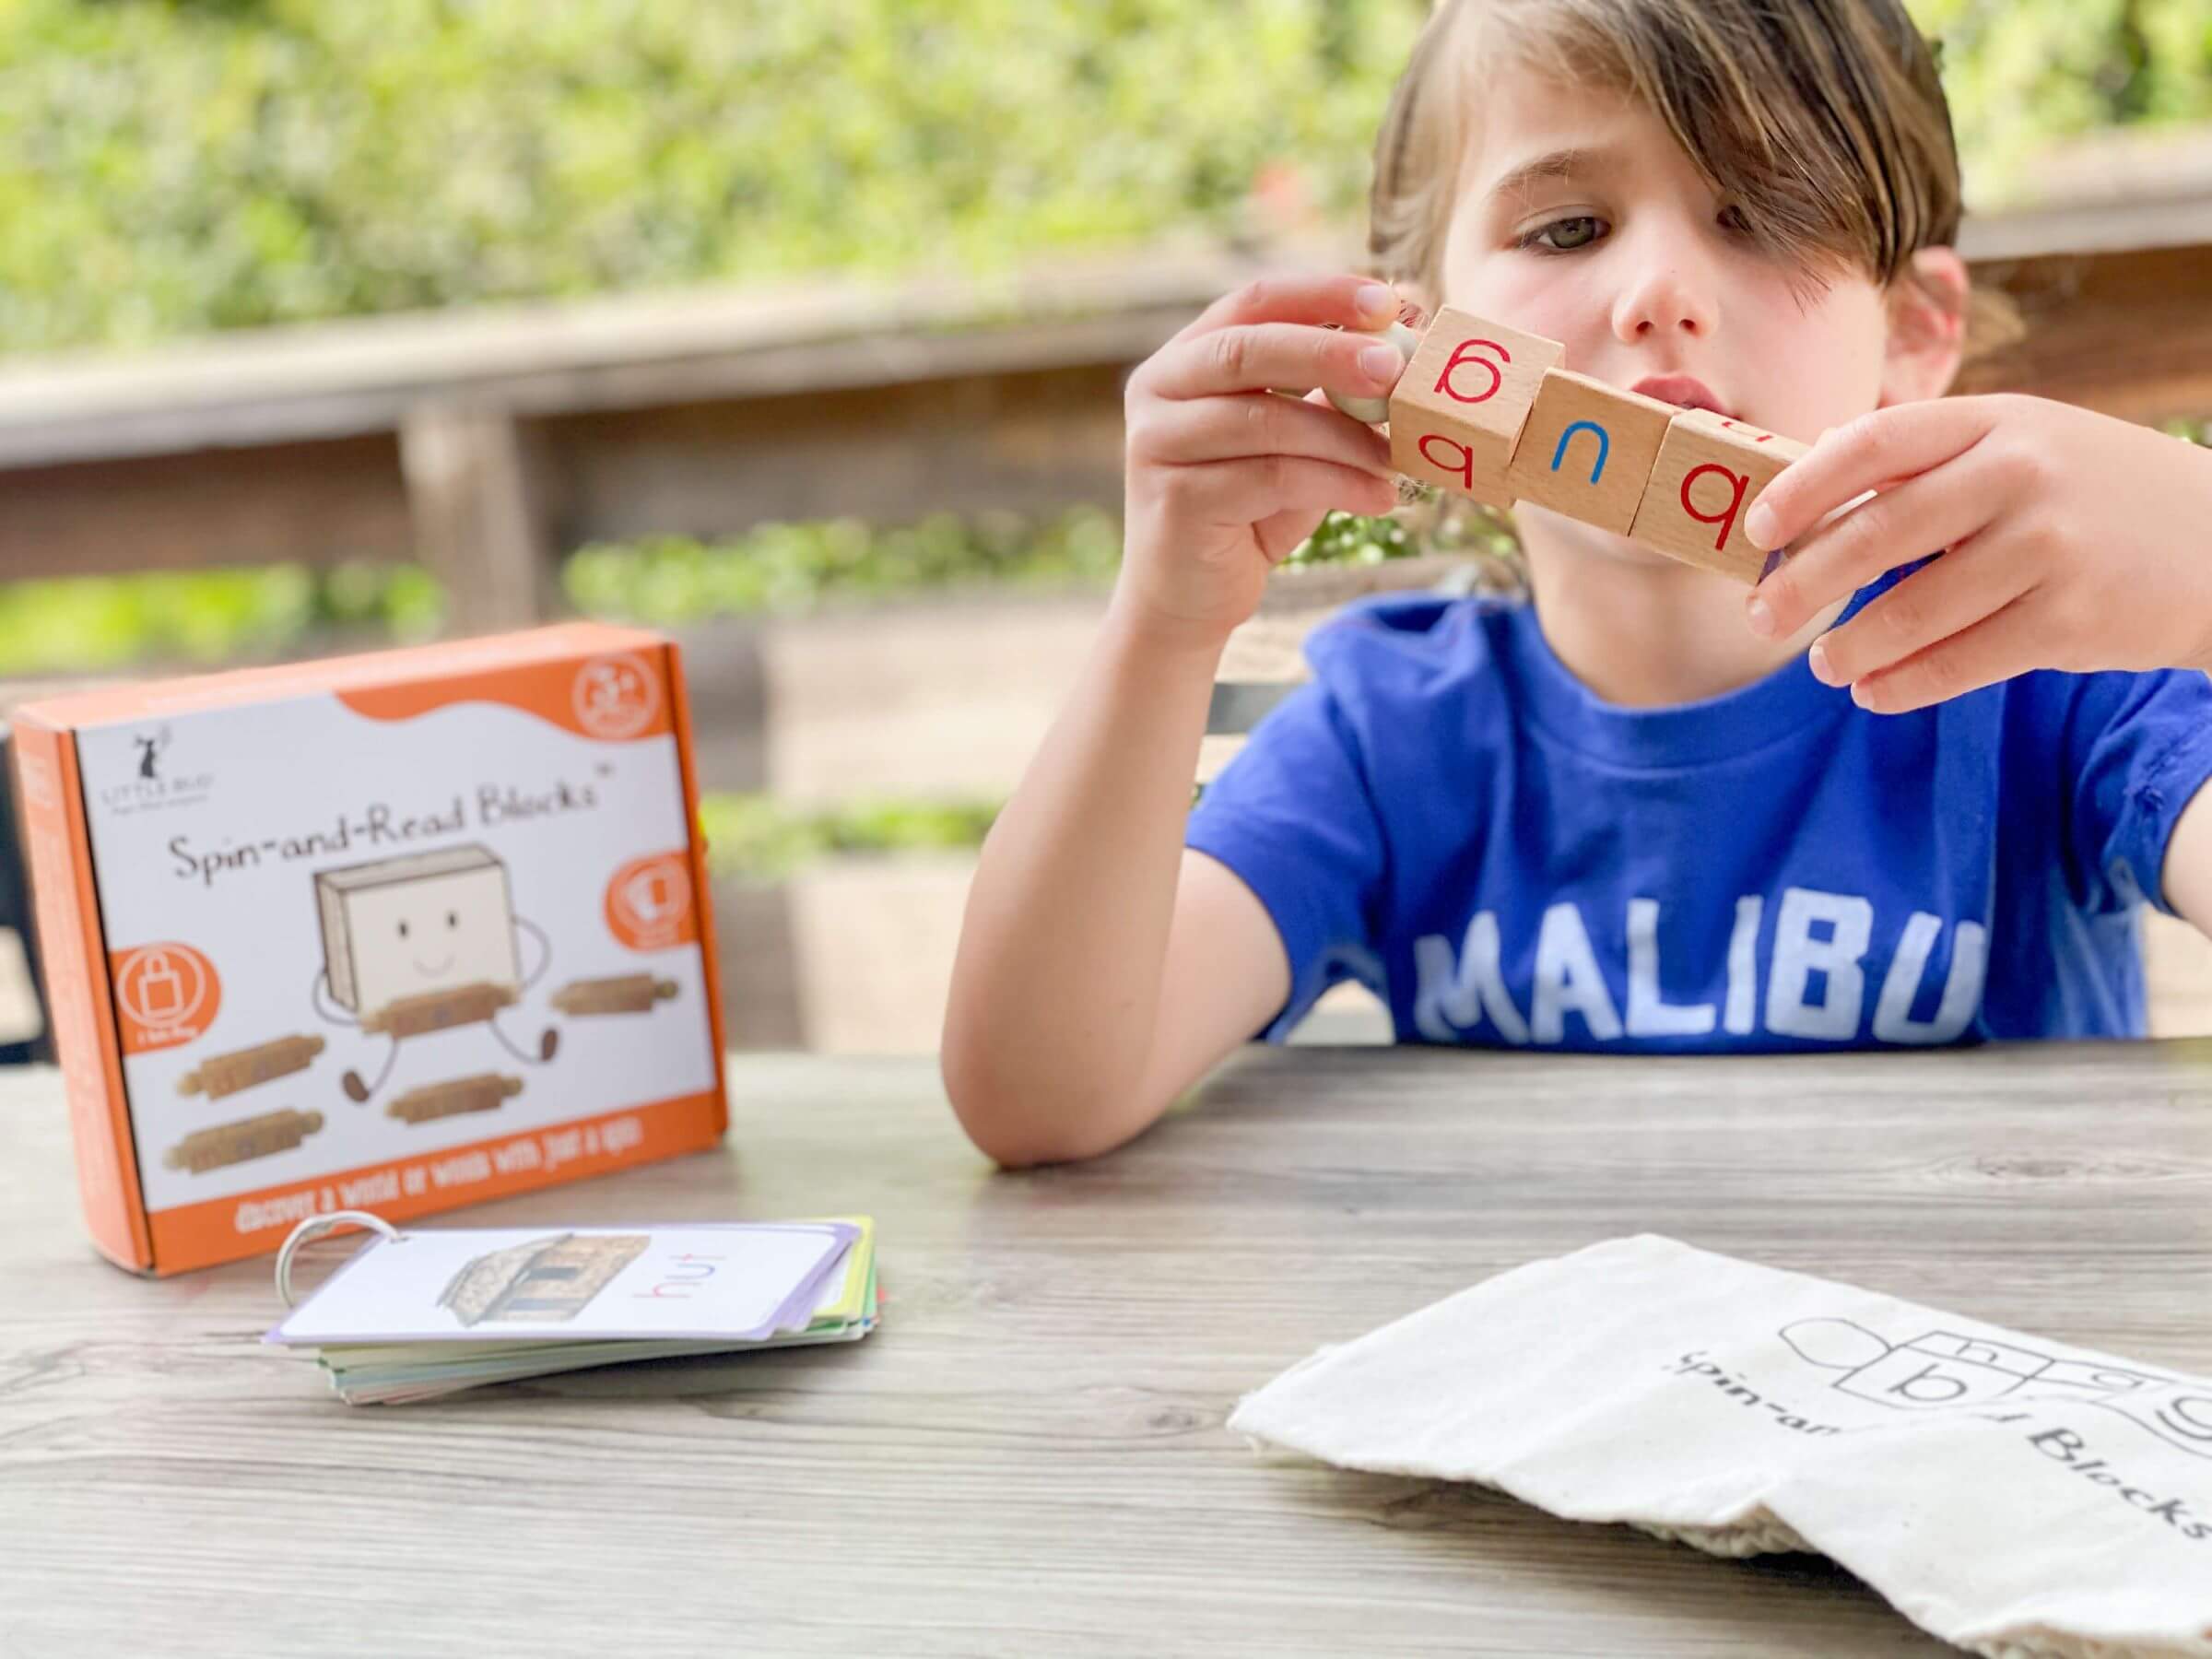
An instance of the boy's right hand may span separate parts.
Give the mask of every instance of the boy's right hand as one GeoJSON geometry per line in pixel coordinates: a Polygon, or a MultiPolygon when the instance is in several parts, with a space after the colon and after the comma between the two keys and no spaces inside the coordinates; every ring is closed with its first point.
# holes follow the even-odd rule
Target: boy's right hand
{"type": "Polygon", "coordinates": [[[1371,331],[1396,317],[1399,301],[1389,288],[1369,277],[1343,276],[1258,280],[1216,302],[1134,371],[1126,386],[1125,553],[1114,600],[1134,625],[1217,645],[1256,609],[1268,571],[1308,536],[1329,509],[1382,514],[1398,503],[1387,441],[1375,429],[1328,406],[1321,390],[1303,401],[1268,387],[1312,386],[1355,397],[1387,396],[1404,368],[1397,350],[1371,331]]]}

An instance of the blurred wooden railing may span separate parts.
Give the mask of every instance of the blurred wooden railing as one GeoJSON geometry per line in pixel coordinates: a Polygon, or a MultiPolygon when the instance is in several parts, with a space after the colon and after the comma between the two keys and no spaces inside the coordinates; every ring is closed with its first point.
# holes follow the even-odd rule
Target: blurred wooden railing
{"type": "MultiPolygon", "coordinates": [[[[130,358],[21,362],[0,369],[0,578],[263,562],[421,559],[447,583],[457,632],[526,623],[558,610],[557,558],[585,540],[667,533],[724,536],[761,522],[848,512],[899,521],[935,509],[1053,510],[1120,500],[1122,376],[1215,296],[1253,274],[1355,264],[1354,250],[1340,244],[1249,253],[1162,250],[983,282],[821,287],[801,292],[645,296],[566,307],[380,320],[238,335],[130,358]]],[[[1993,219],[1972,226],[1964,246],[1980,281],[2013,295],[2030,326],[2021,344],[1971,370],[1966,389],[2030,389],[2140,420],[2212,416],[2212,198],[2200,195],[1993,219]]],[[[709,786],[762,787],[766,698],[754,629],[721,624],[687,640],[709,786]]],[[[784,1047],[804,1039],[785,900],[775,891],[736,888],[716,899],[724,909],[734,1041],[784,1047]]],[[[1317,572],[1276,595],[1224,677],[1274,680],[1325,594],[1380,577],[1317,572]]],[[[1230,730],[1247,725],[1255,709],[1217,711],[1230,730]]]]}
{"type": "MultiPolygon", "coordinates": [[[[22,361],[0,370],[0,578],[261,562],[420,559],[447,583],[457,632],[528,623],[559,609],[557,559],[583,541],[654,534],[733,535],[762,521],[852,513],[881,519],[991,507],[1039,512],[1120,499],[1120,379],[1214,296],[1257,272],[1353,264],[1354,249],[1333,243],[1245,253],[1165,249],[985,280],[820,286],[787,292],[643,295],[569,306],[370,320],[237,335],[125,358],[22,361]]],[[[1971,371],[1970,388],[2012,386],[2144,419],[2212,412],[2212,198],[2199,195],[1989,219],[1971,226],[1964,246],[1981,281],[2013,294],[2031,325],[2025,341],[1971,371]]]]}

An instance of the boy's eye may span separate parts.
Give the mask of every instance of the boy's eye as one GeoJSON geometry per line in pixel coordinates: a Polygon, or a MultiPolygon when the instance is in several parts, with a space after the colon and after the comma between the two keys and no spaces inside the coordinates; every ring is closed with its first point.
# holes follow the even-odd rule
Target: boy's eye
{"type": "Polygon", "coordinates": [[[1539,243],[1556,252],[1574,251],[1594,241],[1603,233],[1604,222],[1593,216],[1578,216],[1554,221],[1541,228],[1524,240],[1524,244],[1539,243]]]}
{"type": "Polygon", "coordinates": [[[1722,209],[1717,218],[1720,225],[1730,231],[1739,233],[1747,232],[1750,227],[1748,219],[1740,206],[1732,205],[1722,209]]]}

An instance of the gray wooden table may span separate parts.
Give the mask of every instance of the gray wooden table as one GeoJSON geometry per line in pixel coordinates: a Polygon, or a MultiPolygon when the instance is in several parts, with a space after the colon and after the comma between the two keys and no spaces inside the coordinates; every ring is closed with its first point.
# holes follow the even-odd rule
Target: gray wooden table
{"type": "Polygon", "coordinates": [[[885,1321],[862,1345],[606,1371],[402,1408],[344,1407],[309,1364],[257,1344],[276,1311],[266,1262],[145,1283],[94,1259],[81,1238],[57,1080],[36,1073],[0,1083],[0,1654],[637,1653],[1883,1654],[1936,1649],[1841,1571],[1806,1556],[1727,1563],[1625,1529],[1566,1524],[1496,1494],[1256,1456],[1222,1427],[1233,1401],[1300,1358],[1525,1259],[1644,1229],[2171,1367],[2212,1371],[2212,1043],[2166,1043],[1811,1060],[1645,1063],[1316,1049],[1241,1054],[1180,1113],[1115,1158],[1024,1176],[997,1175],[958,1135],[929,1062],[739,1057],[731,1071],[735,1127],[724,1150],[443,1218],[457,1224],[777,1217],[866,1210],[879,1217],[885,1321]]]}

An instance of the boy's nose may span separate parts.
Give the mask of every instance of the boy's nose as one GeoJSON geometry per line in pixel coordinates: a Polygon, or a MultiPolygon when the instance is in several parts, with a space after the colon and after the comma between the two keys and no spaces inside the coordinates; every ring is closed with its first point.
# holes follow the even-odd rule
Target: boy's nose
{"type": "Polygon", "coordinates": [[[1715,321],[1715,309],[1708,288],[1682,263],[1668,261],[1647,265],[1621,293],[1615,307],[1614,332],[1624,344],[1650,344],[1684,335],[1703,338],[1711,334],[1715,321]]]}

